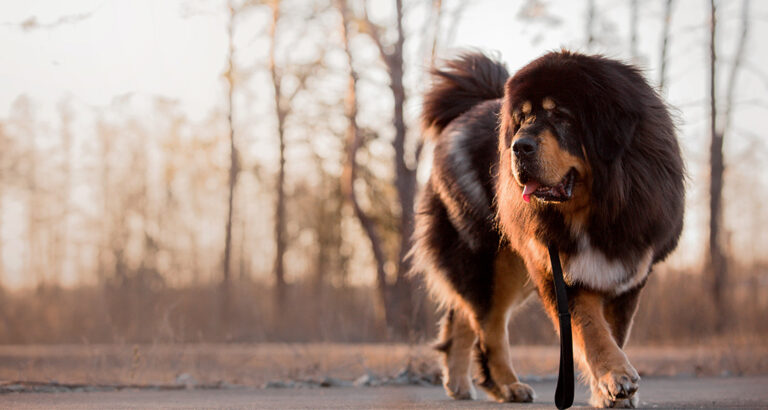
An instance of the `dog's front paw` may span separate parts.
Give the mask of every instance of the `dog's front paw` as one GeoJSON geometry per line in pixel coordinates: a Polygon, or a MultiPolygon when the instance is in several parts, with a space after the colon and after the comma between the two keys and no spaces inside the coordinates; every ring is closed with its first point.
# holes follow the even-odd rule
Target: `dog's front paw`
{"type": "Polygon", "coordinates": [[[637,391],[638,387],[637,383],[640,379],[638,373],[632,366],[627,363],[623,368],[606,373],[597,379],[597,385],[601,393],[605,396],[613,400],[624,399],[630,398],[637,391]]]}
{"type": "Polygon", "coordinates": [[[497,401],[508,402],[533,402],[535,396],[535,392],[528,384],[517,382],[507,385],[502,385],[500,388],[501,394],[497,401]]]}
{"type": "Polygon", "coordinates": [[[448,396],[456,400],[473,400],[476,396],[471,379],[468,377],[447,378],[443,385],[448,396]]]}
{"type": "Polygon", "coordinates": [[[625,365],[618,369],[607,372],[592,382],[592,397],[589,403],[595,407],[616,408],[632,408],[636,407],[638,400],[635,394],[638,388],[638,382],[640,378],[636,370],[630,364],[626,363],[625,365]]]}

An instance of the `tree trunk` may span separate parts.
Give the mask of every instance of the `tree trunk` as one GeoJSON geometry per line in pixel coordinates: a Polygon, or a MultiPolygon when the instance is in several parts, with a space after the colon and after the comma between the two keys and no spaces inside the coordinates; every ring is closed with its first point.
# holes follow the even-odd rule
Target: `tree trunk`
{"type": "Polygon", "coordinates": [[[361,144],[362,140],[357,123],[357,109],[356,88],[358,76],[353,64],[352,56],[349,45],[349,38],[348,27],[350,19],[346,5],[345,0],[336,0],[342,17],[342,23],[341,27],[344,41],[344,48],[347,55],[350,75],[345,103],[345,112],[348,122],[346,141],[347,154],[344,169],[342,175],[342,189],[345,196],[352,206],[356,217],[360,223],[368,239],[376,266],[376,283],[378,299],[379,312],[388,327],[390,322],[388,304],[386,275],[384,267],[386,261],[380,238],[374,222],[361,207],[354,189],[354,185],[356,178],[356,154],[361,144]]]}
{"type": "Polygon", "coordinates": [[[710,213],[709,230],[709,249],[708,270],[711,276],[711,286],[712,298],[716,312],[715,331],[719,333],[724,330],[723,309],[724,309],[723,292],[727,272],[727,268],[720,236],[722,223],[722,193],[724,168],[723,157],[723,134],[717,130],[716,66],[717,62],[716,47],[716,8],[714,0],[710,0],[710,70],[709,74],[710,108],[710,131],[711,135],[710,152],[710,196],[709,209],[710,213]]]}
{"type": "MultiPolygon", "coordinates": [[[[408,166],[406,149],[407,131],[404,116],[404,108],[406,97],[404,85],[404,51],[405,35],[403,27],[403,7],[402,0],[395,0],[396,23],[396,35],[394,44],[385,45],[381,28],[368,19],[367,12],[364,7],[363,23],[361,27],[372,39],[378,48],[381,58],[388,70],[390,89],[393,95],[393,124],[395,135],[392,144],[394,151],[394,181],[400,213],[398,224],[400,238],[397,254],[396,280],[387,293],[383,290],[388,328],[401,338],[419,331],[418,326],[422,324],[419,319],[424,313],[420,308],[422,295],[416,290],[412,280],[408,274],[410,270],[410,262],[406,257],[410,247],[413,225],[416,182],[416,169],[408,166]]],[[[378,283],[384,283],[383,254],[378,274],[382,278],[378,283]]],[[[421,145],[415,148],[414,163],[418,161],[421,145]]],[[[435,7],[441,7],[441,2],[436,0],[435,7]]],[[[343,8],[343,2],[339,2],[343,8]]]]}
{"type": "Polygon", "coordinates": [[[416,293],[411,279],[408,275],[411,266],[410,261],[406,256],[410,248],[411,238],[413,231],[415,194],[416,184],[416,171],[408,166],[406,159],[406,127],[404,119],[404,107],[406,96],[403,82],[404,74],[404,44],[405,38],[403,26],[402,0],[396,0],[397,28],[397,39],[392,53],[385,57],[389,64],[390,86],[394,99],[394,110],[393,123],[395,130],[395,136],[393,140],[393,146],[395,154],[395,185],[398,195],[400,210],[399,232],[400,236],[396,282],[388,306],[393,329],[400,336],[405,336],[415,331],[418,313],[415,308],[414,297],[416,293]]]}
{"type": "Polygon", "coordinates": [[[721,127],[723,135],[727,135],[730,131],[732,118],[735,94],[737,86],[738,74],[741,68],[746,50],[746,46],[749,30],[750,0],[742,0],[741,19],[741,29],[739,37],[737,41],[736,50],[726,88],[724,121],[721,127]]]}
{"type": "MultiPolygon", "coordinates": [[[[723,152],[724,138],[730,130],[738,73],[741,67],[745,52],[749,28],[749,0],[743,0],[741,14],[741,30],[726,88],[723,120],[721,125],[716,123],[716,94],[713,90],[710,95],[712,115],[711,173],[710,190],[710,270],[712,274],[712,284],[713,298],[717,312],[715,328],[718,333],[724,332],[729,307],[724,290],[728,282],[728,261],[724,250],[721,235],[723,216],[722,204],[725,164],[723,152]]],[[[715,74],[714,65],[716,58],[714,43],[715,21],[715,7],[712,3],[712,10],[711,51],[712,65],[710,85],[712,91],[715,85],[714,79],[715,74]]]]}
{"type": "Polygon", "coordinates": [[[667,73],[669,44],[673,5],[674,5],[674,0],[665,0],[664,17],[662,29],[662,40],[660,60],[659,81],[659,89],[663,95],[665,90],[666,74],[667,73]]]}
{"type": "Polygon", "coordinates": [[[586,38],[586,47],[587,51],[592,51],[595,41],[595,36],[594,29],[596,17],[595,0],[587,0],[587,10],[585,22],[586,38]]]}
{"type": "Polygon", "coordinates": [[[68,254],[69,238],[70,196],[72,181],[72,144],[73,136],[71,131],[72,113],[70,108],[63,102],[61,102],[59,108],[61,123],[61,131],[63,154],[64,155],[62,167],[62,171],[64,180],[61,188],[60,199],[60,204],[62,208],[61,217],[58,221],[60,225],[57,230],[55,249],[55,261],[59,278],[63,277],[68,254]]]}
{"type": "Polygon", "coordinates": [[[234,46],[233,42],[235,11],[231,0],[228,4],[229,12],[229,19],[227,28],[228,42],[228,65],[226,77],[228,83],[227,116],[229,131],[230,155],[228,202],[228,209],[225,230],[225,245],[223,263],[223,274],[220,293],[220,317],[223,328],[227,330],[231,314],[231,265],[232,243],[232,231],[234,199],[237,180],[239,170],[238,155],[235,143],[235,136],[233,120],[234,71],[234,46]]]}
{"type": "Polygon", "coordinates": [[[286,250],[285,227],[285,145],[284,131],[287,109],[283,106],[281,98],[281,80],[278,74],[275,60],[276,32],[280,10],[280,0],[273,0],[271,4],[272,10],[272,22],[270,28],[270,43],[269,66],[274,91],[275,105],[278,129],[279,163],[277,178],[275,212],[275,224],[274,229],[276,249],[274,264],[276,308],[279,312],[285,304],[286,292],[286,284],[284,274],[284,255],[286,250]]]}
{"type": "Polygon", "coordinates": [[[639,56],[638,49],[638,34],[639,12],[638,8],[639,6],[639,0],[631,0],[630,3],[630,55],[633,63],[638,63],[639,56]]]}

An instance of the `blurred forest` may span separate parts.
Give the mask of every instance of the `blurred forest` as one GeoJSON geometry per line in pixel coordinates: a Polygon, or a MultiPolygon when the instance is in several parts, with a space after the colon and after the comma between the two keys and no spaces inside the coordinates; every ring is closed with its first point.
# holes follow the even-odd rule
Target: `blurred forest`
{"type": "MultiPolygon", "coordinates": [[[[221,45],[220,100],[205,118],[192,118],[176,98],[130,92],[99,106],[83,103],[75,89],[52,108],[25,94],[17,95],[7,113],[0,113],[0,343],[227,342],[336,342],[423,341],[432,338],[438,316],[417,278],[408,277],[408,243],[419,186],[429,172],[431,147],[423,143],[418,122],[420,95],[428,84],[427,70],[462,46],[459,26],[484,23],[464,18],[483,3],[457,0],[233,0],[181,2],[178,13],[186,18],[217,15],[227,42],[221,45]]],[[[676,255],[656,269],[644,293],[632,340],[663,343],[739,338],[762,340],[768,333],[768,246],[765,167],[768,152],[765,123],[768,52],[759,39],[768,21],[768,9],[761,2],[685,0],[514,0],[508,27],[483,27],[487,36],[506,37],[513,54],[517,43],[540,54],[549,49],[536,42],[570,23],[578,35],[558,38],[559,44],[585,52],[601,52],[639,64],[675,110],[689,172],[687,227],[676,255]],[[698,23],[682,18],[695,9],[698,23]]],[[[513,321],[530,332],[512,335],[513,342],[556,343],[551,326],[534,299],[513,321]]],[[[25,34],[75,27],[91,15],[78,12],[49,22],[32,16],[0,28],[25,34]]]]}

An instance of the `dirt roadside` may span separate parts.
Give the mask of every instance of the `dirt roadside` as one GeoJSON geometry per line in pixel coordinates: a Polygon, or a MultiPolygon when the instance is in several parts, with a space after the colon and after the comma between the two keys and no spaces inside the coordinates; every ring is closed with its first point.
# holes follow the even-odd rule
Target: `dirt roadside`
{"type": "MultiPolygon", "coordinates": [[[[226,384],[254,387],[261,387],[273,382],[334,379],[350,382],[369,374],[379,378],[393,377],[409,365],[416,374],[439,377],[439,356],[425,344],[414,345],[396,344],[314,344],[162,344],[140,345],[121,344],[103,345],[50,345],[0,346],[0,381],[12,381],[93,385],[192,385],[196,387],[226,384]]],[[[665,347],[628,347],[627,355],[642,377],[679,376],[697,377],[714,376],[752,376],[768,374],[768,344],[763,343],[736,345],[730,343],[665,347]]],[[[512,346],[512,361],[519,375],[527,379],[550,378],[556,376],[559,359],[559,346],[512,346]]]]}

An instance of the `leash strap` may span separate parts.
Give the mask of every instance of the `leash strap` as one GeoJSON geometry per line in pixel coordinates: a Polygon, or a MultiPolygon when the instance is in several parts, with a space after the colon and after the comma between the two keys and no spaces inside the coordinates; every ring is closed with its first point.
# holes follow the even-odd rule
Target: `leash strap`
{"type": "Polygon", "coordinates": [[[567,294],[558,249],[554,244],[550,243],[548,247],[553,276],[556,299],[559,321],[561,346],[559,372],[555,396],[555,403],[558,409],[565,409],[572,406],[574,398],[574,373],[571,319],[569,311],[567,294]]]}

